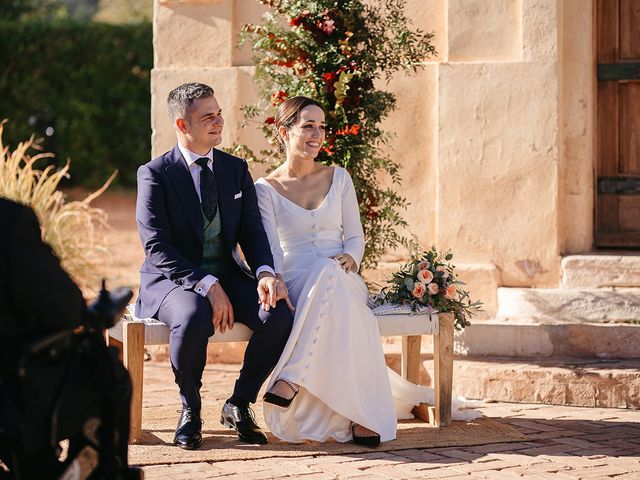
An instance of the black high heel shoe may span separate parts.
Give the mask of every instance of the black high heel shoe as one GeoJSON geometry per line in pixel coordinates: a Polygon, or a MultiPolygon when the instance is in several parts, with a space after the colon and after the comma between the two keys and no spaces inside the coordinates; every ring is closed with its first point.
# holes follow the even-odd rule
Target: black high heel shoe
{"type": "Polygon", "coordinates": [[[380,439],[381,441],[380,435],[364,436],[357,436],[355,433],[355,428],[357,424],[352,422],[351,425],[352,435],[354,444],[366,446],[371,447],[377,447],[380,443],[380,439]]]}
{"type": "Polygon", "coordinates": [[[263,401],[285,408],[288,408],[291,404],[293,400],[299,392],[299,388],[292,382],[288,380],[283,378],[279,378],[276,382],[281,381],[285,382],[291,388],[294,393],[291,398],[285,398],[267,391],[263,397],[263,401]]]}

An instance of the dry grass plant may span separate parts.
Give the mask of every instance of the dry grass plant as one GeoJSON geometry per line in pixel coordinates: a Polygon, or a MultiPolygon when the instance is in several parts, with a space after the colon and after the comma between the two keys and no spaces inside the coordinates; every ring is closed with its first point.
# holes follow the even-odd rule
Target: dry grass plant
{"type": "Polygon", "coordinates": [[[37,214],[41,227],[43,240],[50,245],[60,260],[63,268],[72,276],[86,294],[92,295],[96,293],[100,276],[99,267],[104,264],[108,257],[107,242],[103,230],[108,228],[106,212],[89,204],[104,192],[115,178],[117,171],[107,180],[103,186],[80,201],[66,201],[63,193],[58,189],[60,181],[68,176],[69,160],[62,169],[56,169],[52,164],[41,170],[35,167],[36,163],[44,159],[54,157],[51,153],[28,154],[31,149],[38,148],[33,135],[29,140],[19,143],[12,152],[8,146],[4,146],[2,139],[5,120],[0,123],[0,196],[31,206],[37,214]]]}

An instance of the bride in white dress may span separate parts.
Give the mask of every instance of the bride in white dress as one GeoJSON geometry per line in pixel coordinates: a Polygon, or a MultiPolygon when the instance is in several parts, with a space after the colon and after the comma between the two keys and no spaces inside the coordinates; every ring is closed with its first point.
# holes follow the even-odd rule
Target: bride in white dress
{"type": "Polygon", "coordinates": [[[277,275],[284,280],[291,301],[295,307],[294,324],[287,344],[267,386],[264,407],[264,418],[271,431],[280,439],[292,442],[308,440],[324,441],[331,437],[340,442],[352,441],[375,447],[379,442],[396,439],[397,418],[411,418],[411,406],[428,400],[430,392],[404,380],[386,367],[376,319],[367,305],[368,291],[362,278],[356,273],[364,252],[365,243],[354,186],[347,170],[337,166],[329,167],[315,162],[325,137],[325,118],[323,110],[316,102],[304,97],[294,97],[284,102],[277,111],[275,122],[281,145],[287,156],[287,161],[266,178],[260,178],[255,184],[264,227],[269,238],[277,275]]]}

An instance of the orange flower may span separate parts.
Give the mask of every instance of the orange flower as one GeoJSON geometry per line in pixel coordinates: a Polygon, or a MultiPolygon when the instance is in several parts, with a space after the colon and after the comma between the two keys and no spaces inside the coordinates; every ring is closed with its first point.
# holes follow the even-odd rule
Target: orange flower
{"type": "Polygon", "coordinates": [[[424,283],[420,282],[415,282],[412,294],[415,298],[420,298],[424,295],[426,291],[426,287],[424,283]]]}
{"type": "Polygon", "coordinates": [[[456,287],[453,283],[446,288],[446,291],[444,295],[445,298],[451,300],[455,299],[456,294],[457,292],[456,287]]]}
{"type": "Polygon", "coordinates": [[[361,127],[361,126],[357,124],[349,126],[350,125],[348,125],[343,128],[336,131],[337,136],[338,135],[358,135],[360,131],[361,127]]]}
{"type": "Polygon", "coordinates": [[[429,284],[433,279],[433,275],[430,271],[425,269],[426,270],[420,270],[417,274],[417,279],[422,282],[426,284],[429,284]]]}

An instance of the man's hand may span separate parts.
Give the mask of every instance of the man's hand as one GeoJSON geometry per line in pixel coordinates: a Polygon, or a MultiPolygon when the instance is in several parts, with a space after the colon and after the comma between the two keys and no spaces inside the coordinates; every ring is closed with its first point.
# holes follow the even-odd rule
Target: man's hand
{"type": "Polygon", "coordinates": [[[212,317],[214,328],[214,332],[219,332],[224,333],[227,327],[231,330],[234,325],[234,319],[233,308],[228,297],[219,282],[212,285],[207,293],[207,297],[212,307],[213,312],[212,317]]]}
{"type": "Polygon", "coordinates": [[[348,273],[352,271],[356,271],[356,264],[353,258],[349,254],[344,253],[338,254],[333,257],[332,258],[338,261],[341,267],[348,273]]]}
{"type": "Polygon", "coordinates": [[[268,311],[276,306],[276,302],[283,299],[291,311],[294,311],[295,309],[290,300],[288,294],[288,290],[285,283],[280,274],[275,277],[267,272],[262,272],[259,277],[257,289],[260,303],[265,311],[268,311]]]}

